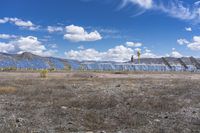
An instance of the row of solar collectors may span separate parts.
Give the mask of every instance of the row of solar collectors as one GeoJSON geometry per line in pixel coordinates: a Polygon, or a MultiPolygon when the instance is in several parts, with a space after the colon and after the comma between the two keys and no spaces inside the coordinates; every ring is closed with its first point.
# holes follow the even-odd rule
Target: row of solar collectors
{"type": "Polygon", "coordinates": [[[49,60],[52,64],[53,62],[53,68],[55,68],[61,70],[65,68],[65,65],[63,64],[64,63],[59,60],[54,58],[50,58],[49,60]]]}
{"type": "MultiPolygon", "coordinates": [[[[165,65],[164,64],[156,65],[158,64],[150,65],[141,64],[137,64],[119,63],[121,64],[115,63],[97,63],[99,62],[93,63],[83,63],[81,64],[80,62],[73,60],[68,60],[68,62],[74,71],[75,70],[81,69],[86,70],[98,70],[107,71],[111,70],[116,71],[198,71],[195,66],[191,65],[186,66],[189,68],[185,69],[183,66],[179,65],[173,65],[171,69],[165,65]]],[[[34,69],[47,69],[54,68],[60,70],[64,69],[65,66],[64,65],[60,60],[54,58],[50,58],[49,60],[51,63],[49,64],[48,62],[40,59],[27,60],[23,60],[17,61],[11,59],[7,60],[0,61],[0,68],[5,68],[14,67],[20,69],[25,69],[29,68],[34,69]],[[54,66],[50,66],[50,64],[53,65],[54,66]]]]}
{"type": "Polygon", "coordinates": [[[83,62],[82,67],[82,69],[85,70],[94,70],[111,71],[109,70],[118,71],[197,71],[196,67],[192,65],[188,65],[187,67],[188,67],[187,69],[180,65],[173,65],[171,69],[167,66],[163,64],[164,65],[156,64],[152,65],[148,64],[120,64],[104,63],[92,63],[84,64],[83,62]]]}
{"type": "Polygon", "coordinates": [[[61,70],[59,69],[64,69],[64,65],[61,61],[53,59],[50,59],[51,64],[53,64],[53,66],[50,66],[48,62],[46,62],[43,60],[37,59],[33,59],[35,60],[22,60],[18,61],[12,60],[6,60],[0,61],[0,68],[7,68],[12,67],[20,69],[28,69],[26,68],[35,69],[48,69],[53,68],[57,69],[61,70]]]}
{"type": "Polygon", "coordinates": [[[70,66],[71,66],[72,70],[79,70],[81,67],[81,65],[79,61],[73,60],[69,60],[67,61],[70,66]]]}

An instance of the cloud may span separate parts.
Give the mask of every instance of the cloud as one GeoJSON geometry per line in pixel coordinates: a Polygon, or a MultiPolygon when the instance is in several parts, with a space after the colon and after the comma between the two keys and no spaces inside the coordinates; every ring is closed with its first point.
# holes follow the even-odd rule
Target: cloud
{"type": "Polygon", "coordinates": [[[190,27],[186,27],[185,30],[191,32],[192,30],[192,28],[190,27]]]}
{"type": "Polygon", "coordinates": [[[4,34],[0,34],[0,39],[10,39],[17,38],[17,36],[15,35],[4,34]]]}
{"type": "Polygon", "coordinates": [[[83,47],[85,46],[81,45],[77,48],[83,50],[85,48],[83,47]]]}
{"type": "Polygon", "coordinates": [[[111,34],[115,34],[119,33],[119,31],[115,29],[100,29],[100,31],[98,32],[102,33],[111,34]]]}
{"type": "Polygon", "coordinates": [[[119,30],[110,28],[100,28],[98,31],[101,33],[99,34],[103,34],[103,38],[106,39],[124,39],[128,37],[124,35],[121,35],[121,32],[119,30]]]}
{"type": "Polygon", "coordinates": [[[126,42],[126,46],[131,47],[140,47],[144,44],[137,42],[126,42]]]}
{"type": "Polygon", "coordinates": [[[94,49],[86,49],[77,51],[71,50],[69,52],[65,52],[66,57],[70,59],[83,60],[89,60],[106,61],[126,61],[130,60],[131,55],[135,54],[134,53],[134,52],[135,51],[130,48],[124,47],[123,45],[118,45],[120,46],[117,46],[113,48],[106,50],[108,51],[102,52],[98,51],[94,49]]]}
{"type": "Polygon", "coordinates": [[[194,22],[195,23],[199,23],[200,21],[200,3],[199,1],[194,3],[191,5],[188,4],[182,1],[178,0],[163,1],[149,0],[122,0],[122,4],[121,6],[123,7],[128,4],[133,3],[131,4],[136,4],[140,7],[146,10],[162,11],[164,13],[168,14],[169,16],[183,20],[189,20],[194,22]]]}
{"type": "Polygon", "coordinates": [[[50,47],[54,49],[58,47],[57,44],[49,44],[50,47]]]}
{"type": "Polygon", "coordinates": [[[24,21],[20,19],[16,18],[9,18],[9,21],[14,23],[16,26],[23,27],[32,27],[35,25],[30,21],[24,21]]]}
{"type": "Polygon", "coordinates": [[[89,41],[94,41],[101,40],[102,38],[102,37],[99,32],[95,31],[89,33],[86,31],[85,30],[83,27],[72,25],[68,25],[70,26],[66,26],[66,28],[65,28],[67,33],[64,35],[64,39],[74,42],[89,41]]]}
{"type": "Polygon", "coordinates": [[[97,61],[101,60],[102,57],[100,56],[103,56],[103,53],[99,53],[101,52],[94,50],[96,49],[84,49],[86,50],[81,50],[77,51],[71,50],[69,52],[65,52],[65,54],[68,59],[83,60],[97,60],[97,61]]]}
{"type": "Polygon", "coordinates": [[[200,51],[200,36],[194,36],[191,42],[190,42],[185,39],[181,39],[177,40],[178,43],[182,45],[186,45],[190,50],[196,51],[200,51]]]}
{"type": "Polygon", "coordinates": [[[195,17],[199,17],[195,15],[197,15],[197,11],[196,13],[194,8],[193,10],[195,11],[191,11],[191,8],[190,10],[189,5],[185,6],[184,6],[183,2],[179,1],[170,1],[168,4],[168,6],[163,5],[165,4],[156,5],[155,8],[164,12],[165,13],[169,14],[169,16],[177,18],[184,20],[191,20],[197,18],[195,17]]]}
{"type": "Polygon", "coordinates": [[[141,49],[139,48],[137,48],[133,49],[137,52],[140,51],[141,53],[141,49]]]}
{"type": "Polygon", "coordinates": [[[140,48],[140,50],[138,49],[134,49],[137,51],[135,52],[140,51],[141,51],[141,58],[157,58],[161,57],[153,53],[152,52],[152,51],[146,48],[145,49],[143,53],[140,48]]]}
{"type": "Polygon", "coordinates": [[[173,48],[171,54],[168,56],[172,57],[179,58],[183,57],[183,55],[177,51],[175,51],[177,50],[173,48]]]}
{"type": "MultiPolygon", "coordinates": [[[[137,58],[137,56],[136,54],[139,49],[141,52],[141,49],[137,48],[134,50],[130,48],[126,47],[123,45],[119,45],[109,49],[107,51],[101,52],[94,49],[86,49],[75,51],[76,50],[71,50],[67,52],[65,52],[65,54],[68,59],[83,60],[88,60],[105,61],[111,61],[122,62],[129,61],[132,55],[134,55],[134,58],[137,58]]],[[[141,55],[142,58],[154,58],[159,57],[151,52],[150,50],[146,49],[141,55]]]]}
{"type": "Polygon", "coordinates": [[[61,27],[53,26],[49,26],[48,25],[47,30],[49,33],[58,32],[62,32],[63,30],[63,28],[61,27]]]}
{"type": "Polygon", "coordinates": [[[11,18],[5,17],[2,19],[0,19],[0,24],[8,23],[8,22],[13,24],[19,27],[20,27],[31,30],[35,30],[39,29],[40,26],[38,26],[34,24],[30,21],[25,21],[21,19],[17,18],[11,18]]]}
{"type": "Polygon", "coordinates": [[[133,49],[125,47],[126,46],[120,45],[118,46],[117,46],[108,50],[106,53],[105,57],[104,55],[104,60],[108,59],[107,58],[114,61],[129,61],[132,54],[133,56],[134,52],[133,49]]]}
{"type": "Polygon", "coordinates": [[[149,52],[146,52],[142,54],[141,57],[142,58],[159,58],[161,56],[158,56],[153,53],[149,52]]]}
{"type": "Polygon", "coordinates": [[[17,53],[30,52],[37,55],[46,56],[50,56],[54,55],[57,51],[58,50],[50,50],[52,49],[48,50],[45,46],[45,45],[41,44],[43,43],[39,41],[37,37],[32,36],[29,36],[25,37],[21,37],[11,41],[7,43],[1,42],[0,43],[0,52],[11,53],[17,53]]]}
{"type": "Polygon", "coordinates": [[[1,42],[0,43],[0,52],[7,53],[8,53],[15,50],[15,46],[12,44],[1,42]]]}
{"type": "Polygon", "coordinates": [[[6,17],[2,19],[0,19],[0,24],[3,24],[8,22],[9,20],[10,19],[6,17]]]}
{"type": "Polygon", "coordinates": [[[123,6],[124,6],[128,4],[129,3],[136,4],[143,8],[148,9],[152,8],[153,4],[153,0],[123,0],[123,4],[122,2],[123,6]]]}
{"type": "Polygon", "coordinates": [[[43,44],[39,41],[38,41],[37,37],[29,36],[27,37],[22,37],[17,40],[13,42],[12,43],[16,45],[19,49],[20,51],[27,52],[31,52],[36,54],[40,54],[47,49],[44,47],[46,46],[42,45],[43,44]]]}
{"type": "Polygon", "coordinates": [[[184,39],[180,38],[182,39],[178,39],[177,42],[177,43],[181,45],[188,44],[190,42],[188,40],[184,39]]]}
{"type": "Polygon", "coordinates": [[[193,41],[188,44],[187,43],[187,47],[194,51],[200,51],[200,36],[194,36],[193,39],[193,41]]]}

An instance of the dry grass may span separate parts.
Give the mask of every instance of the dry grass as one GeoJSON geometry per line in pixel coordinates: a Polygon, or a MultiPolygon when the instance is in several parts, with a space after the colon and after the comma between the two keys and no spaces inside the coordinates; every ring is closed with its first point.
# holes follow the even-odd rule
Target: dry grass
{"type": "Polygon", "coordinates": [[[83,132],[90,131],[97,132],[104,131],[110,133],[114,132],[130,133],[134,132],[141,133],[160,133],[164,132],[177,133],[181,133],[200,132],[200,110],[199,106],[200,96],[200,78],[194,78],[198,75],[169,75],[164,78],[164,76],[160,74],[156,79],[154,74],[147,74],[143,77],[137,78],[137,76],[133,78],[99,78],[97,73],[84,73],[76,73],[72,76],[67,77],[66,75],[55,74],[49,73],[47,79],[38,78],[38,73],[29,74],[24,77],[25,73],[22,73],[20,77],[19,75],[12,77],[5,72],[3,78],[0,78],[0,94],[4,90],[5,95],[0,95],[0,129],[0,133],[14,132],[19,133],[26,131],[29,132],[37,130],[39,132],[56,132],[60,133],[69,132],[83,132]],[[17,92],[9,94],[11,92],[15,92],[17,87],[17,92]]]}
{"type": "Polygon", "coordinates": [[[11,87],[7,86],[5,87],[0,87],[0,94],[6,94],[10,93],[14,93],[18,90],[14,87],[11,87]]]}
{"type": "Polygon", "coordinates": [[[40,73],[40,77],[43,78],[47,78],[48,70],[42,70],[40,73]]]}

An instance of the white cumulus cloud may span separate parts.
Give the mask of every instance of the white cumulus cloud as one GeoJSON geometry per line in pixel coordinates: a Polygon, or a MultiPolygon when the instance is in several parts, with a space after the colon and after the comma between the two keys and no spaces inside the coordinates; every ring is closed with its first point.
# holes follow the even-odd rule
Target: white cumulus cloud
{"type": "Polygon", "coordinates": [[[126,46],[131,47],[140,47],[144,44],[137,42],[126,42],[126,46]]]}
{"type": "Polygon", "coordinates": [[[34,24],[30,21],[28,20],[29,21],[24,21],[24,20],[17,18],[13,18],[5,17],[2,19],[0,19],[0,24],[8,23],[8,22],[13,24],[19,27],[25,28],[31,30],[35,30],[39,29],[39,26],[38,26],[34,24]]]}
{"type": "Polygon", "coordinates": [[[180,38],[182,39],[178,39],[177,42],[177,43],[181,45],[188,44],[190,42],[188,40],[184,39],[180,38]]]}
{"type": "Polygon", "coordinates": [[[2,19],[0,19],[0,24],[3,24],[8,22],[9,20],[10,19],[6,17],[2,19]]]}
{"type": "Polygon", "coordinates": [[[43,52],[44,51],[46,50],[45,46],[43,45],[42,44],[40,41],[38,41],[37,37],[29,36],[27,37],[22,37],[17,40],[12,42],[14,44],[18,47],[20,51],[27,52],[32,52],[32,53],[41,55],[43,52]]]}
{"type": "Polygon", "coordinates": [[[30,52],[37,55],[45,56],[49,56],[56,55],[54,54],[58,51],[56,50],[47,49],[44,44],[41,44],[43,43],[39,41],[37,37],[32,36],[28,36],[26,37],[21,37],[11,41],[7,43],[1,42],[0,43],[0,52],[9,53],[17,53],[30,52]]]}
{"type": "Polygon", "coordinates": [[[191,50],[196,51],[200,51],[200,36],[194,36],[192,40],[193,41],[188,41],[185,39],[181,39],[177,40],[178,43],[182,45],[184,45],[184,44],[191,50]]]}
{"type": "Polygon", "coordinates": [[[175,50],[177,49],[173,48],[171,54],[168,56],[172,57],[179,58],[183,57],[183,55],[177,51],[175,50]]]}
{"type": "Polygon", "coordinates": [[[0,52],[7,53],[14,51],[15,49],[14,45],[12,44],[1,42],[0,43],[0,52]]]}
{"type": "Polygon", "coordinates": [[[8,39],[17,38],[17,36],[15,35],[4,34],[0,34],[0,39],[8,39]]]}
{"type": "Polygon", "coordinates": [[[58,32],[62,32],[63,30],[63,28],[61,27],[53,26],[49,26],[48,25],[47,30],[49,33],[58,32]]]}
{"type": "Polygon", "coordinates": [[[70,26],[66,26],[66,28],[65,28],[67,33],[64,35],[64,39],[74,42],[89,41],[94,41],[101,40],[102,38],[102,37],[98,31],[94,31],[89,33],[86,31],[85,30],[83,27],[72,25],[68,25],[70,26]]]}
{"type": "MultiPolygon", "coordinates": [[[[143,53],[140,49],[139,51],[141,51],[141,58],[156,58],[161,57],[155,54],[150,50],[146,48],[145,49],[143,53]]],[[[137,49],[136,52],[138,51],[137,49]]]]}
{"type": "Polygon", "coordinates": [[[89,60],[106,61],[126,61],[130,60],[131,55],[135,54],[134,53],[134,50],[130,49],[132,48],[128,48],[122,45],[118,45],[120,46],[117,46],[113,48],[106,50],[108,51],[102,52],[98,51],[94,49],[89,49],[79,50],[77,51],[71,50],[67,52],[65,52],[66,57],[70,59],[83,60],[89,60]]]}
{"type": "Polygon", "coordinates": [[[192,28],[190,27],[185,27],[185,30],[189,32],[193,31],[192,30],[192,28]]]}
{"type": "Polygon", "coordinates": [[[194,36],[193,39],[193,41],[188,44],[187,47],[194,51],[200,51],[200,36],[194,36]]]}
{"type": "MultiPolygon", "coordinates": [[[[109,49],[107,51],[101,52],[94,49],[88,49],[76,50],[78,51],[73,50],[67,51],[65,52],[66,58],[70,59],[81,60],[88,60],[105,61],[112,61],[121,62],[130,61],[131,56],[133,55],[135,59],[136,57],[137,59],[137,55],[136,54],[139,49],[141,51],[141,49],[137,48],[134,50],[131,48],[126,47],[123,45],[119,45],[109,49]]],[[[159,57],[150,51],[150,50],[147,49],[143,52],[141,52],[141,56],[143,58],[155,58],[159,57]]]]}
{"type": "Polygon", "coordinates": [[[9,21],[14,23],[16,26],[25,27],[31,27],[35,25],[30,21],[26,21],[16,18],[9,18],[9,21]]]}

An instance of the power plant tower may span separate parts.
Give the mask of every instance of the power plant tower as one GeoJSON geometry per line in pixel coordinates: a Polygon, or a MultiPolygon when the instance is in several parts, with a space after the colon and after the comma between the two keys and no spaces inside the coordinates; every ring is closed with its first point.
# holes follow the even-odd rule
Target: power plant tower
{"type": "Polygon", "coordinates": [[[134,58],[132,54],[131,59],[131,63],[134,63],[134,58]]]}

